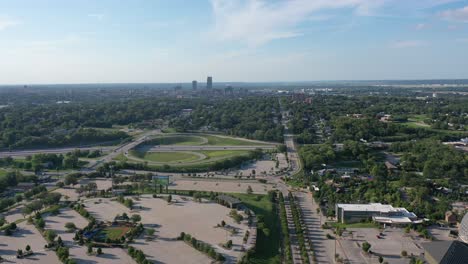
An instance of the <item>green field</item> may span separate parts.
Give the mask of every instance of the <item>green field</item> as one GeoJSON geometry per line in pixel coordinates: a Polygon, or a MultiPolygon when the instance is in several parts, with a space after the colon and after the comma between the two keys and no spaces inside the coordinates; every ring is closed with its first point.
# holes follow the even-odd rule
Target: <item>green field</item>
{"type": "Polygon", "coordinates": [[[204,143],[205,142],[203,138],[198,136],[184,135],[166,135],[168,136],[163,136],[154,138],[149,141],[153,144],[158,145],[200,145],[204,143]]]}
{"type": "Polygon", "coordinates": [[[195,154],[192,154],[188,152],[146,152],[144,153],[136,151],[131,151],[131,154],[139,158],[150,161],[163,163],[165,162],[169,163],[174,162],[190,162],[196,160],[200,158],[195,154]]]}
{"type": "Polygon", "coordinates": [[[130,230],[130,227],[108,227],[104,229],[103,232],[107,238],[114,240],[120,239],[123,236],[130,230]]]}
{"type": "Polygon", "coordinates": [[[0,177],[2,177],[6,176],[8,172],[6,170],[0,169],[0,177]]]}
{"type": "Polygon", "coordinates": [[[224,146],[231,146],[260,145],[266,145],[262,143],[256,143],[239,139],[232,138],[228,138],[211,135],[200,135],[203,137],[208,139],[208,144],[205,145],[224,146]]]}
{"type": "Polygon", "coordinates": [[[436,133],[448,135],[455,134],[460,134],[460,136],[464,135],[468,135],[468,132],[464,131],[451,130],[447,129],[437,129],[433,128],[432,129],[430,125],[424,123],[424,120],[429,118],[425,115],[413,115],[409,117],[407,122],[403,122],[399,124],[411,128],[415,128],[426,129],[436,133]]]}
{"type": "Polygon", "coordinates": [[[254,211],[257,216],[263,215],[265,224],[265,227],[269,229],[269,235],[267,236],[260,230],[258,230],[256,246],[256,249],[250,262],[249,263],[259,264],[276,263],[281,263],[279,252],[280,230],[279,216],[274,212],[273,203],[269,201],[268,196],[264,195],[234,194],[229,194],[238,198],[249,208],[254,211]]]}
{"type": "Polygon", "coordinates": [[[246,155],[250,152],[246,150],[214,150],[212,151],[195,151],[202,154],[203,154],[207,156],[207,159],[216,158],[225,158],[242,155],[246,155]]]}

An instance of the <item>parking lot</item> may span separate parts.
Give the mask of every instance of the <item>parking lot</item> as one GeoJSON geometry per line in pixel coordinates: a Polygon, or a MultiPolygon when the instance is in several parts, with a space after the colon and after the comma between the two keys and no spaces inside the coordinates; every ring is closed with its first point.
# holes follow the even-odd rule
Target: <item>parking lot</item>
{"type": "Polygon", "coordinates": [[[338,240],[339,245],[337,251],[341,257],[349,259],[350,263],[378,263],[378,257],[382,256],[387,263],[394,264],[404,264],[408,263],[408,259],[401,256],[401,252],[404,250],[410,255],[412,254],[418,256],[424,251],[420,245],[421,242],[425,242],[424,239],[418,237],[414,234],[405,234],[403,229],[399,228],[387,228],[381,233],[384,235],[380,235],[380,230],[375,228],[348,228],[342,238],[338,240]],[[360,245],[366,241],[371,244],[372,255],[364,254],[360,245]]]}
{"type": "Polygon", "coordinates": [[[54,252],[43,250],[46,243],[45,239],[41,236],[34,226],[26,223],[26,221],[18,224],[17,229],[12,236],[8,236],[2,235],[0,242],[0,256],[5,259],[5,263],[19,263],[30,264],[36,263],[59,264],[61,263],[54,252]],[[20,259],[16,259],[16,253],[18,249],[22,249],[24,252],[26,245],[30,245],[34,254],[26,258],[20,259]]]}
{"type": "Polygon", "coordinates": [[[231,181],[199,180],[193,179],[195,180],[177,180],[172,183],[169,187],[169,189],[178,190],[184,190],[207,191],[221,192],[232,193],[246,193],[249,185],[252,189],[254,193],[261,194],[265,194],[274,187],[272,184],[263,184],[256,181],[249,182],[241,181],[231,181]]]}
{"type": "Polygon", "coordinates": [[[65,208],[61,210],[59,215],[46,217],[46,229],[48,229],[56,231],[57,235],[61,237],[64,242],[70,249],[70,257],[74,259],[79,263],[89,263],[112,264],[118,259],[119,263],[135,263],[127,253],[123,249],[115,248],[107,248],[103,249],[103,254],[98,256],[87,254],[87,247],[76,244],[73,240],[74,232],[67,232],[65,225],[67,222],[71,222],[75,224],[77,228],[84,228],[89,222],[75,211],[69,208],[65,208]]]}
{"type": "Polygon", "coordinates": [[[205,202],[201,203],[195,202],[190,198],[183,198],[173,194],[172,203],[168,203],[164,198],[154,198],[150,195],[143,195],[135,200],[134,210],[130,210],[117,202],[106,199],[90,199],[85,202],[87,210],[99,220],[112,220],[117,213],[121,214],[125,212],[129,215],[138,214],[142,216],[142,222],[146,228],[154,228],[156,232],[150,241],[144,236],[136,240],[134,246],[144,251],[153,262],[160,263],[207,263],[211,261],[207,256],[199,252],[183,242],[175,239],[183,232],[190,234],[200,240],[208,243],[227,256],[229,263],[234,263],[240,254],[244,234],[248,227],[245,221],[238,225],[229,215],[230,209],[215,203],[205,202]],[[220,227],[215,227],[223,221],[237,230],[237,234],[232,234],[228,231],[220,227]],[[229,240],[233,240],[233,250],[225,250],[218,245],[225,243],[229,240]]]}

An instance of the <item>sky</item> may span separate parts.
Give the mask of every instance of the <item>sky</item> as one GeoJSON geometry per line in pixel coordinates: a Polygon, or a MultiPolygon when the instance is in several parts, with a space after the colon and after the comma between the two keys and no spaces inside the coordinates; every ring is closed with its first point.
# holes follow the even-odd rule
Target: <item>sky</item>
{"type": "Polygon", "coordinates": [[[328,80],[435,79],[468,78],[468,1],[446,0],[118,0],[0,0],[0,84],[96,83],[189,82],[193,80],[204,82],[207,76],[213,76],[214,81],[233,82],[282,82],[328,80]]]}

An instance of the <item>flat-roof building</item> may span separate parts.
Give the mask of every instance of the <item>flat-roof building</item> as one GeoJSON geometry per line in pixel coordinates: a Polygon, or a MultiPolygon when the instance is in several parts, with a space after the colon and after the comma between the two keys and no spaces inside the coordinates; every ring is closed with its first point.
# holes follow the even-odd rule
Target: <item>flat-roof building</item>
{"type": "Polygon", "coordinates": [[[238,199],[234,197],[227,195],[218,195],[217,198],[218,203],[219,203],[230,208],[239,208],[240,205],[242,205],[242,202],[238,199]]]}
{"type": "Polygon", "coordinates": [[[392,206],[379,203],[372,203],[368,204],[336,204],[336,218],[338,222],[343,223],[352,223],[364,221],[368,220],[372,220],[379,223],[388,224],[404,224],[417,223],[417,217],[414,213],[410,212],[404,208],[395,208],[392,206]]]}
{"type": "Polygon", "coordinates": [[[213,79],[210,75],[208,78],[207,76],[207,87],[205,88],[209,89],[212,89],[213,87],[213,79]]]}

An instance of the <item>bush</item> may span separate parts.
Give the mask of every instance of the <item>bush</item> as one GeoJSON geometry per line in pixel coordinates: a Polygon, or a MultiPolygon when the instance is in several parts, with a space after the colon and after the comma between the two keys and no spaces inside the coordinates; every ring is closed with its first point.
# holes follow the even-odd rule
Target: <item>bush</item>
{"type": "Polygon", "coordinates": [[[369,251],[371,247],[371,243],[370,245],[367,241],[363,243],[362,246],[362,250],[365,252],[369,252],[369,251]]]}
{"type": "Polygon", "coordinates": [[[405,257],[409,256],[408,255],[407,251],[403,250],[402,252],[401,250],[401,256],[405,257]]]}
{"type": "Polygon", "coordinates": [[[69,230],[70,231],[72,231],[76,229],[76,228],[75,224],[71,222],[67,222],[65,225],[65,228],[69,230]]]}

